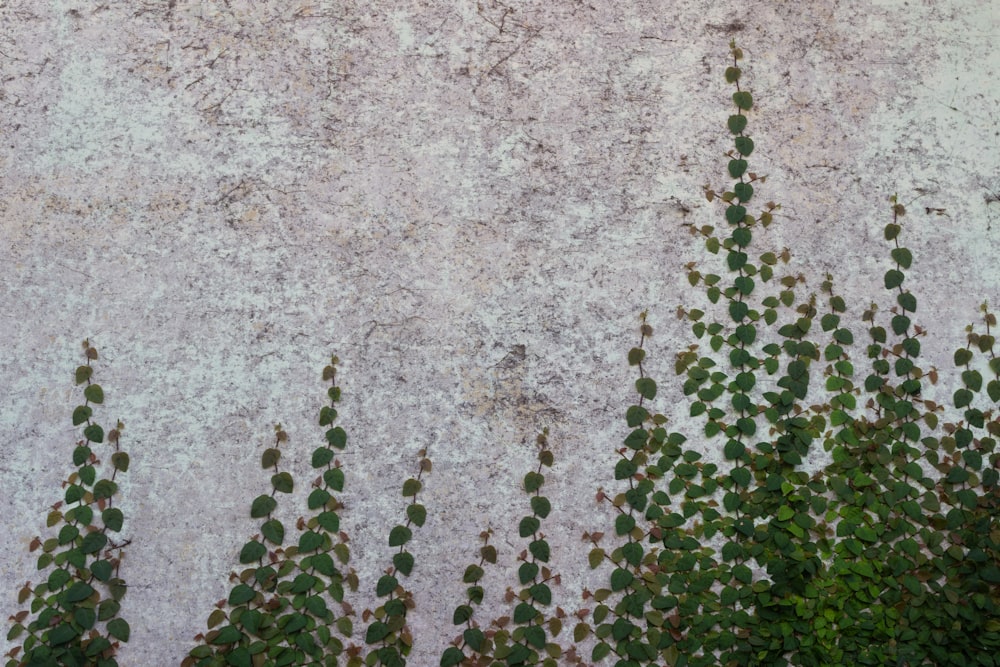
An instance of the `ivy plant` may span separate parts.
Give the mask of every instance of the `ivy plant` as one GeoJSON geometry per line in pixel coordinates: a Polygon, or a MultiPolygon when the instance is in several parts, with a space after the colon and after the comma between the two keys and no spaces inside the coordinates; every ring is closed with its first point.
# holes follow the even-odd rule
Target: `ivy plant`
{"type": "MultiPolygon", "coordinates": [[[[915,259],[904,243],[905,206],[891,197],[884,226],[888,263],[881,281],[887,305],[860,304],[826,275],[811,292],[805,277],[791,269],[792,251],[766,247],[766,229],[780,217],[780,205],[758,202],[765,179],[749,169],[755,144],[746,131],[754,97],[743,86],[742,51],[733,43],[724,77],[732,87],[726,188],[704,187],[707,200],[721,203],[718,225],[690,226],[719,267],[686,266],[691,292],[679,313],[690,322],[692,342],[677,352],[673,365],[696,431],[678,432],[655,406],[659,393],[648,351],[653,328],[642,312],[637,341],[626,356],[636,373],[613,469],[596,497],[610,509],[610,523],[583,535],[591,567],[602,570],[606,582],[569,613],[555,603],[558,575],[543,527],[553,508],[542,490],[555,459],[545,430],[537,437],[538,461],[522,478],[529,509],[516,523],[524,548],[500,615],[483,617],[485,569],[500,559],[489,527],[481,533],[477,560],[455,575],[466,585],[466,599],[453,609],[451,636],[441,638],[440,666],[521,667],[594,663],[616,667],[675,666],[1000,665],[1000,359],[996,354],[996,317],[986,304],[954,354],[954,386],[945,385],[945,373],[922,363],[918,300],[906,283],[915,259]]],[[[337,455],[347,447],[347,434],[338,421],[337,357],[322,372],[327,401],[317,416],[324,437],[312,453],[306,516],[287,528],[276,514],[279,500],[295,492],[293,475],[279,466],[289,437],[279,424],[260,459],[271,487],[250,502],[250,517],[262,523],[240,550],[228,597],[219,601],[181,667],[319,665],[403,667],[416,641],[406,621],[416,601],[404,582],[418,570],[408,546],[429,515],[419,499],[431,461],[420,451],[417,473],[403,483],[404,515],[388,532],[389,565],[376,579],[377,608],[360,612],[361,630],[351,601],[359,586],[341,520],[346,475],[337,455]]],[[[57,536],[31,542],[47,581],[21,588],[18,604],[32,603],[13,616],[7,665],[116,665],[115,652],[130,630],[119,614],[125,584],[119,576],[123,514],[116,505],[116,475],[128,470],[129,458],[119,447],[121,424],[106,434],[91,418],[105,394],[91,378],[96,349],[85,343],[86,364],[75,371],[86,401],[73,411],[73,424],[82,428],[63,498],[47,516],[57,536]],[[99,479],[98,444],[110,446],[110,473],[99,479]]]]}
{"type": "Polygon", "coordinates": [[[130,637],[130,626],[121,615],[121,601],[128,588],[119,573],[124,548],[130,542],[119,537],[124,525],[124,513],[115,503],[120,494],[116,477],[129,469],[130,458],[119,446],[124,425],[120,421],[107,432],[96,420],[93,407],[103,404],[105,396],[101,385],[94,382],[92,362],[98,359],[98,350],[87,341],[83,341],[84,364],[75,369],[75,383],[83,386],[82,401],[72,412],[72,424],[80,429],[80,437],[72,448],[73,470],[63,482],[62,499],[53,504],[45,520],[52,535],[46,538],[34,537],[28,551],[38,553],[37,570],[45,575],[38,584],[25,583],[18,592],[18,605],[30,602],[29,607],[12,615],[7,639],[21,641],[7,653],[7,666],[47,667],[51,665],[117,667],[116,650],[130,637]]]}
{"type": "Polygon", "coordinates": [[[690,285],[705,292],[705,306],[682,308],[695,340],[677,354],[675,365],[691,415],[704,425],[689,436],[666,429],[666,417],[650,410],[658,385],[647,373],[645,345],[652,331],[643,314],[639,343],[627,356],[638,372],[637,399],[625,414],[628,429],[613,475],[623,490],[600,494],[616,511],[613,547],[592,538],[591,564],[612,567],[607,587],[587,594],[597,603],[590,622],[577,625],[576,640],[594,635],[592,661],[617,665],[1000,665],[1000,541],[997,437],[1000,433],[1000,362],[995,353],[996,316],[983,304],[980,329],[972,326],[954,358],[959,384],[948,407],[923,396],[923,389],[940,381],[938,370],[922,368],[919,358],[925,330],[914,321],[918,298],[904,284],[914,256],[902,243],[904,207],[893,196],[884,232],[890,263],[883,279],[891,304],[885,314],[874,304],[863,309],[860,331],[849,324],[850,298],[837,292],[831,275],[822,280],[819,293],[804,293],[805,278],[788,270],[790,250],[758,252],[754,247],[780,207],[770,201],[754,209],[763,180],[747,164],[756,146],[746,132],[753,95],[741,87],[743,51],[731,43],[732,62],[724,76],[735,88],[727,126],[733,140],[726,167],[733,184],[719,192],[705,186],[708,201],[721,200],[723,223],[691,228],[723,262],[718,273],[687,266],[690,285]],[[707,452],[721,454],[722,465],[702,460],[707,452]],[[855,331],[868,337],[867,345],[855,344],[855,331]]]}

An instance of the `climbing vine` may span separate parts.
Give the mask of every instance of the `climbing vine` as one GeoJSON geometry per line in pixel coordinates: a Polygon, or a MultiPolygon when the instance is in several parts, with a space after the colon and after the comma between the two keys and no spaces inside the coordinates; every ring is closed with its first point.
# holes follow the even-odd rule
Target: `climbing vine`
{"type": "Polygon", "coordinates": [[[37,570],[46,575],[39,584],[25,583],[18,593],[18,605],[31,601],[29,608],[11,615],[12,626],[6,639],[21,641],[7,653],[7,667],[22,665],[95,665],[99,667],[116,667],[117,648],[130,637],[130,626],[121,615],[121,602],[128,588],[119,573],[124,548],[129,542],[118,537],[126,518],[115,502],[119,495],[118,474],[127,472],[131,459],[120,447],[122,423],[107,431],[95,420],[94,407],[104,403],[104,390],[94,380],[93,362],[98,359],[98,350],[87,341],[83,342],[84,364],[77,367],[74,376],[77,385],[83,385],[83,402],[72,411],[72,423],[82,431],[72,450],[72,462],[75,469],[63,482],[62,500],[56,502],[47,514],[46,526],[55,534],[47,538],[35,537],[28,548],[31,553],[38,553],[37,570]],[[101,456],[110,460],[102,464],[101,456]]]}
{"type": "MultiPolygon", "coordinates": [[[[626,362],[637,371],[610,480],[596,494],[611,519],[583,536],[590,563],[607,581],[568,613],[555,599],[561,577],[542,527],[554,508],[542,491],[555,460],[546,430],[537,437],[537,462],[521,480],[529,508],[516,525],[524,546],[500,613],[484,609],[486,569],[505,557],[490,542],[494,529],[484,526],[477,558],[458,577],[466,587],[465,599],[453,609],[449,637],[414,637],[406,618],[417,602],[405,581],[420,572],[408,547],[430,512],[419,500],[432,465],[421,450],[416,474],[403,483],[404,518],[388,531],[389,565],[374,583],[378,607],[361,612],[362,633],[351,601],[359,586],[341,520],[347,473],[338,458],[349,438],[338,422],[337,357],[323,371],[327,402],[317,414],[323,438],[310,457],[315,474],[305,502],[310,514],[287,527],[276,517],[278,502],[296,491],[292,474],[280,467],[290,437],[279,424],[260,459],[271,486],[249,504],[259,529],[241,548],[228,597],[219,601],[181,666],[405,665],[415,641],[438,641],[441,667],[595,664],[619,667],[742,665],[1000,665],[1000,359],[996,354],[996,316],[985,303],[953,357],[955,382],[947,404],[932,400],[950,375],[922,363],[918,299],[906,286],[915,258],[904,242],[906,208],[893,196],[882,232],[888,247],[884,304],[858,303],[827,274],[812,291],[787,248],[766,248],[766,230],[780,214],[779,204],[757,202],[765,179],[749,169],[755,144],[746,131],[754,97],[743,86],[742,51],[733,43],[725,80],[733,87],[726,171],[732,182],[718,191],[706,185],[705,197],[722,205],[718,225],[690,226],[719,267],[686,266],[691,292],[680,312],[690,324],[692,340],[672,362],[696,430],[681,434],[656,407],[659,391],[649,351],[653,328],[644,312],[626,362]]],[[[85,399],[71,418],[82,430],[62,499],[47,516],[55,536],[31,542],[46,580],[23,588],[8,638],[22,642],[8,653],[8,665],[116,665],[116,649],[129,638],[129,626],[119,615],[125,584],[119,575],[124,515],[116,505],[116,474],[128,471],[129,458],[119,447],[121,424],[107,433],[92,419],[105,394],[92,379],[96,350],[85,342],[86,363],[75,371],[85,399]]]]}

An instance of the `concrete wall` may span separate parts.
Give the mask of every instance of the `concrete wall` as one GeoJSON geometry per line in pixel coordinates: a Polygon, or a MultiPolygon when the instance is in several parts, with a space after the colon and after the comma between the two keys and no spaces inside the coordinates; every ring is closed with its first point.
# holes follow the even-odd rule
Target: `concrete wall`
{"type": "Polygon", "coordinates": [[[103,422],[126,421],[122,443],[134,462],[122,485],[127,537],[125,613],[134,635],[120,654],[122,665],[176,665],[227,587],[238,549],[257,527],[247,514],[250,498],[269,487],[258,461],[276,421],[292,436],[286,459],[301,487],[310,479],[308,456],[322,437],[314,419],[325,393],[318,373],[332,352],[342,357],[342,424],[350,434],[345,520],[364,587],[355,607],[370,605],[375,578],[388,563],[387,530],[403,513],[400,485],[425,447],[435,464],[423,498],[431,516],[412,544],[417,560],[414,665],[433,665],[450,636],[451,611],[462,599],[461,569],[475,557],[477,532],[491,525],[507,569],[490,574],[496,600],[522,546],[511,528],[525,510],[519,479],[533,463],[533,434],[548,425],[557,460],[546,489],[558,509],[546,524],[564,584],[559,604],[572,611],[589,579],[580,533],[609,527],[609,514],[592,500],[598,486],[614,487],[611,472],[633,380],[624,355],[637,338],[637,314],[647,307],[657,332],[649,348],[663,407],[682,430],[686,414],[672,369],[673,354],[691,340],[675,309],[699,300],[686,294],[685,263],[714,261],[684,226],[718,223],[723,212],[702,198],[702,184],[725,187],[728,41],[735,37],[748,55],[746,81],[756,100],[748,131],[758,145],[751,167],[770,178],[757,192],[784,207],[759,247],[794,248],[792,272],[805,274],[814,290],[829,270],[852,300],[854,317],[877,297],[889,255],[880,235],[894,191],[909,208],[904,234],[919,269],[907,283],[918,294],[928,362],[945,368],[984,297],[999,306],[998,10],[989,0],[805,0],[798,2],[547,0],[527,2],[415,0],[148,1],[6,0],[0,2],[0,336],[0,485],[6,499],[0,520],[3,611],[16,611],[15,590],[37,574],[27,550],[68,471],[76,434],[69,417],[80,396],[71,379],[85,336],[102,352],[96,376],[108,393],[103,422]]]}

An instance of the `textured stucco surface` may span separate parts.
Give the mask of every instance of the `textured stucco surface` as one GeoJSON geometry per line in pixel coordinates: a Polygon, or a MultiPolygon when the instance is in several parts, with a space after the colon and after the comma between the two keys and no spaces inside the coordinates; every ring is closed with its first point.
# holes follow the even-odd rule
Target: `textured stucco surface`
{"type": "Polygon", "coordinates": [[[490,574],[495,602],[522,547],[513,529],[525,506],[519,480],[533,461],[533,434],[548,425],[557,460],[546,488],[557,509],[545,524],[563,580],[560,605],[573,611],[589,578],[580,533],[608,527],[609,515],[593,501],[598,486],[609,486],[633,378],[624,362],[643,308],[656,328],[650,370],[662,385],[659,403],[682,430],[686,414],[670,362],[691,337],[674,310],[690,303],[683,265],[714,260],[684,226],[717,223],[722,211],[702,198],[702,184],[724,187],[729,89],[721,80],[730,37],[743,45],[756,104],[748,131],[758,145],[752,169],[769,177],[757,192],[784,207],[760,246],[794,248],[792,272],[804,274],[813,288],[832,270],[856,317],[880,291],[887,253],[881,238],[890,193],[908,205],[905,238],[920,268],[907,282],[918,296],[928,362],[944,368],[983,299],[1000,306],[1000,150],[997,90],[1000,12],[990,0],[744,2],[691,0],[400,1],[82,1],[0,0],[0,378],[1,580],[4,617],[15,610],[15,589],[37,575],[26,545],[44,529],[44,512],[57,499],[75,438],[69,415],[79,396],[70,379],[86,336],[102,351],[97,374],[107,393],[104,422],[126,421],[122,445],[133,457],[120,501],[127,518],[125,614],[134,634],[119,656],[125,665],[177,665],[217,600],[226,596],[239,547],[256,529],[247,504],[269,484],[258,463],[275,421],[292,436],[285,460],[304,487],[323,393],[318,373],[332,352],[342,357],[342,425],[349,431],[345,524],[363,585],[356,609],[371,605],[373,582],[391,557],[384,535],[404,510],[399,488],[424,447],[435,465],[422,498],[431,516],[412,544],[417,561],[414,665],[432,665],[450,637],[451,610],[462,598],[461,569],[474,558],[478,531],[491,525],[508,570],[490,574]]]}

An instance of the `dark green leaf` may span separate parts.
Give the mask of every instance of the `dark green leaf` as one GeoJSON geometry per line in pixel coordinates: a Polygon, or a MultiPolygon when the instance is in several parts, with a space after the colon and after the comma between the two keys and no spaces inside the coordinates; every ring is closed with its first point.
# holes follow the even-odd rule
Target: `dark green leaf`
{"type": "Polygon", "coordinates": [[[551,511],[551,504],[549,500],[543,496],[533,496],[530,501],[530,505],[535,515],[542,519],[545,519],[551,511]]]}
{"type": "Polygon", "coordinates": [[[248,564],[259,560],[265,556],[267,552],[267,550],[265,546],[256,541],[252,541],[245,544],[240,553],[239,558],[240,563],[244,564],[248,564]]]}
{"type": "Polygon", "coordinates": [[[346,447],[347,435],[343,428],[338,426],[328,430],[325,435],[327,441],[330,446],[339,449],[343,449],[346,447]]]}
{"type": "Polygon", "coordinates": [[[636,390],[646,399],[651,400],[655,398],[657,391],[657,386],[654,380],[650,378],[639,378],[635,383],[636,390]]]}
{"type": "Polygon", "coordinates": [[[404,525],[397,525],[392,528],[389,535],[388,544],[391,547],[401,546],[407,543],[412,537],[412,531],[404,525]]]}
{"type": "Polygon", "coordinates": [[[326,447],[318,447],[313,451],[311,463],[313,468],[319,468],[327,465],[334,459],[334,451],[326,447]]]}
{"type": "Polygon", "coordinates": [[[232,606],[237,606],[248,602],[256,597],[256,593],[253,588],[245,584],[239,584],[233,588],[229,596],[228,603],[232,606]]]}
{"type": "Polygon", "coordinates": [[[271,476],[271,483],[276,491],[286,493],[290,493],[293,491],[294,483],[291,474],[287,472],[281,472],[271,476]]]}
{"type": "Polygon", "coordinates": [[[894,269],[887,271],[884,277],[884,284],[887,289],[893,289],[900,286],[903,282],[905,277],[901,271],[894,269]]]}
{"type": "Polygon", "coordinates": [[[891,255],[894,261],[903,269],[909,269],[912,263],[912,254],[907,248],[895,248],[891,251],[891,255]]]}
{"type": "Polygon", "coordinates": [[[751,109],[753,105],[752,97],[750,93],[746,91],[738,91],[732,95],[733,103],[740,109],[744,111],[751,109]]]}
{"type": "Polygon", "coordinates": [[[91,384],[86,387],[84,391],[84,395],[87,400],[92,403],[99,404],[103,403],[104,397],[103,391],[100,385],[96,384],[91,384]]]}
{"type": "Polygon", "coordinates": [[[734,193],[739,201],[743,203],[748,201],[752,198],[754,190],[752,184],[740,182],[735,184],[733,188],[734,193]]]}
{"type": "Polygon", "coordinates": [[[520,521],[519,528],[519,536],[523,538],[532,536],[539,530],[541,523],[537,517],[533,516],[526,516],[520,521]]]}
{"type": "Polygon", "coordinates": [[[266,495],[260,495],[252,501],[251,510],[251,518],[259,518],[267,516],[276,508],[277,502],[273,497],[266,495]]]}
{"type": "Polygon", "coordinates": [[[728,117],[727,125],[732,134],[741,134],[747,125],[747,118],[743,115],[732,115],[728,117]]]}
{"type": "Polygon", "coordinates": [[[278,463],[281,453],[277,448],[267,448],[263,453],[261,459],[261,467],[264,469],[272,468],[278,463]]]}
{"type": "Polygon", "coordinates": [[[284,528],[282,523],[276,519],[272,519],[261,525],[261,530],[262,536],[270,542],[276,545],[282,545],[285,533],[284,528]]]}
{"type": "Polygon", "coordinates": [[[897,302],[905,311],[912,312],[916,312],[917,301],[914,295],[909,292],[904,292],[897,295],[897,302]]]}
{"type": "Polygon", "coordinates": [[[102,532],[97,531],[91,532],[84,536],[83,540],[80,546],[80,551],[85,554],[91,554],[96,553],[105,547],[108,541],[107,536],[102,532]]]}
{"type": "Polygon", "coordinates": [[[82,405],[75,408],[72,417],[72,422],[74,426],[81,424],[89,420],[93,413],[93,409],[88,406],[82,406],[82,405]]]}
{"type": "Polygon", "coordinates": [[[407,518],[415,525],[419,527],[423,526],[426,520],[427,511],[424,505],[415,503],[408,505],[406,511],[407,518]]]}
{"type": "MultiPolygon", "coordinates": [[[[61,645],[71,641],[77,637],[79,633],[69,623],[62,623],[51,629],[48,635],[48,643],[53,646],[61,645]]],[[[51,664],[46,662],[45,664],[51,664]]]]}
{"type": "Polygon", "coordinates": [[[376,595],[379,597],[385,597],[394,591],[398,585],[398,580],[394,577],[390,575],[384,575],[379,578],[376,587],[376,595]]]}
{"type": "Polygon", "coordinates": [[[539,612],[530,604],[525,602],[522,602],[515,607],[513,617],[514,622],[518,624],[524,624],[532,620],[539,612]]]}
{"type": "Polygon", "coordinates": [[[307,505],[310,510],[324,507],[331,500],[332,496],[326,489],[320,488],[315,488],[310,494],[307,500],[307,505]]]}
{"type": "Polygon", "coordinates": [[[118,508],[108,508],[102,512],[102,521],[107,529],[117,533],[122,529],[124,518],[123,512],[118,508]]]}
{"type": "Polygon", "coordinates": [[[415,562],[413,555],[405,551],[394,554],[392,559],[393,565],[397,571],[405,576],[409,576],[412,572],[415,562]]]}
{"type": "Polygon", "coordinates": [[[725,212],[726,219],[729,224],[734,225],[742,223],[746,216],[746,208],[740,205],[733,204],[728,207],[725,212]]]}
{"type": "Polygon", "coordinates": [[[102,443],[104,439],[104,432],[101,426],[95,423],[92,423],[83,429],[83,433],[86,439],[91,442],[98,443],[102,443]]]}
{"type": "Polygon", "coordinates": [[[74,603],[83,601],[90,597],[95,591],[87,582],[78,581],[68,588],[64,593],[63,600],[67,603],[74,603]]]}
{"type": "Polygon", "coordinates": [[[529,552],[538,560],[544,562],[548,562],[550,555],[550,548],[548,543],[544,540],[539,539],[529,543],[529,552]]]}

